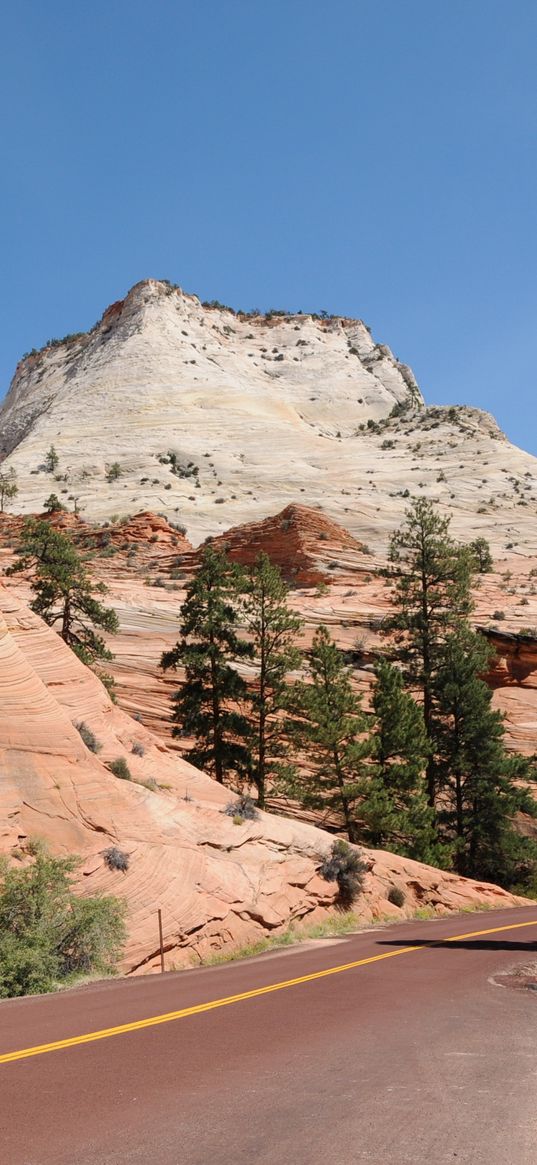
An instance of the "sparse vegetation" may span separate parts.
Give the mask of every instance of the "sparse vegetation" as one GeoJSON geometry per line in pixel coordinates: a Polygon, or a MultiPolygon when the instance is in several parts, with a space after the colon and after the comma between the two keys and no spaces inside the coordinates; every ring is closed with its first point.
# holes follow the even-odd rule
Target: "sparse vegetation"
{"type": "Polygon", "coordinates": [[[83,742],[88,749],[95,754],[101,751],[102,745],[98,740],[92,731],[84,721],[75,722],[74,726],[77,730],[83,742]]]}
{"type": "Polygon", "coordinates": [[[253,799],[248,794],[242,794],[235,800],[228,803],[223,811],[227,816],[240,818],[241,822],[244,820],[256,820],[259,816],[259,811],[253,799]]]}
{"type": "Polygon", "coordinates": [[[126,758],[120,757],[109,762],[107,767],[112,774],[121,779],[131,781],[132,779],[132,775],[125,759],[126,758]]]}
{"type": "Polygon", "coordinates": [[[333,843],[330,854],[326,856],[320,867],[319,872],[325,880],[338,882],[338,903],[343,909],[348,910],[359,896],[363,888],[363,884],[366,867],[356,850],[352,848],[345,841],[338,839],[333,843]]]}
{"type": "Polygon", "coordinates": [[[111,846],[104,851],[103,856],[105,863],[110,870],[115,870],[123,872],[127,871],[129,867],[130,861],[129,855],[124,851],[120,850],[117,846],[111,846]]]}

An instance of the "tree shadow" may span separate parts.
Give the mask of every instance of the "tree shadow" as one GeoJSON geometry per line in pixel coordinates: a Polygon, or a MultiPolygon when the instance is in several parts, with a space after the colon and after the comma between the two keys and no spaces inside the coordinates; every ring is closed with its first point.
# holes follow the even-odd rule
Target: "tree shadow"
{"type": "Polygon", "coordinates": [[[410,937],[402,944],[400,940],[377,940],[378,945],[426,947],[430,948],[484,950],[499,951],[523,951],[528,953],[537,951],[537,942],[525,942],[509,940],[476,939],[438,940],[415,939],[410,937]]]}

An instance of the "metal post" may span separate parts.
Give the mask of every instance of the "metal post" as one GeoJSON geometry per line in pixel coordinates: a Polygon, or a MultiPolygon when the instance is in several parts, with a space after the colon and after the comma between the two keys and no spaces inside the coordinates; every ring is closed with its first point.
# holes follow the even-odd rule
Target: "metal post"
{"type": "Polygon", "coordinates": [[[158,910],[159,936],[160,946],[160,957],[161,973],[164,973],[165,969],[164,958],[163,930],[162,925],[162,913],[160,907],[158,910]]]}

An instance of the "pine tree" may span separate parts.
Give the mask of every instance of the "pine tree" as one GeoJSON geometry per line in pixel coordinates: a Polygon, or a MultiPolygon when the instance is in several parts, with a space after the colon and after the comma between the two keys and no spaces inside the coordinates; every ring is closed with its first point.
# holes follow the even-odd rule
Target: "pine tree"
{"type": "Polygon", "coordinates": [[[436,841],[433,812],[427,802],[425,772],[429,750],[422,710],[404,688],[403,678],[399,669],[384,659],[376,667],[376,679],[372,700],[374,719],[371,737],[371,752],[373,763],[366,773],[363,783],[363,800],[360,805],[360,816],[363,821],[363,837],[368,843],[418,860],[437,863],[441,856],[436,841]]]}
{"type": "Polygon", "coordinates": [[[320,625],[315,633],[309,663],[310,682],[296,684],[293,694],[292,705],[296,718],[291,729],[300,760],[305,761],[311,771],[296,778],[289,788],[307,806],[336,811],[342,814],[350,842],[357,840],[358,834],[355,811],[362,789],[363,760],[368,750],[368,742],[361,739],[367,727],[367,721],[362,711],[360,698],[353,690],[349,671],[340,652],[325,626],[320,625]]]}
{"type": "Polygon", "coordinates": [[[480,677],[486,671],[493,653],[485,640],[467,626],[461,626],[447,640],[436,682],[440,729],[437,728],[438,769],[442,780],[440,821],[449,839],[455,838],[455,865],[460,874],[494,881],[506,886],[533,880],[537,855],[535,844],[520,835],[511,821],[519,809],[537,817],[535,801],[526,788],[517,785],[516,780],[530,775],[528,762],[524,757],[505,751],[503,717],[491,707],[492,692],[480,677]]]}
{"type": "Polygon", "coordinates": [[[48,473],[54,473],[59,463],[59,457],[54,445],[51,445],[45,456],[45,468],[48,473]]]}
{"type": "MultiPolygon", "coordinates": [[[[404,666],[406,678],[421,693],[425,726],[428,738],[434,743],[435,727],[435,709],[434,684],[446,638],[456,626],[466,619],[472,608],[470,592],[472,573],[472,554],[454,542],[449,533],[449,519],[442,518],[427,499],[416,499],[406,514],[405,523],[392,539],[390,547],[391,568],[388,573],[394,583],[393,598],[397,609],[395,616],[386,622],[385,628],[396,632],[397,653],[404,666]]],[[[427,782],[429,805],[435,805],[436,783],[434,752],[432,748],[427,767],[427,782]]]]}
{"type": "Polygon", "coordinates": [[[478,537],[467,546],[472,556],[474,568],[479,574],[489,573],[493,568],[494,563],[488,541],[482,537],[478,537]]]}
{"type": "Polygon", "coordinates": [[[51,493],[43,503],[43,508],[46,513],[51,515],[55,513],[65,512],[66,508],[58,497],[56,493],[51,493]]]}
{"type": "Polygon", "coordinates": [[[182,611],[181,637],[173,649],[163,654],[160,665],[165,669],[181,667],[185,668],[185,682],[173,697],[173,735],[178,736],[194,736],[196,745],[186,754],[193,764],[213,774],[219,783],[224,783],[230,772],[241,780],[247,775],[249,768],[249,723],[241,708],[247,697],[247,685],[234,666],[234,662],[251,656],[252,649],[238,634],[237,590],[236,573],[224,554],[215,550],[210,545],[204,550],[198,572],[188,588],[182,611]]]}
{"type": "Polygon", "coordinates": [[[303,624],[302,620],[290,611],[287,606],[288,588],[277,566],[272,563],[266,554],[260,554],[244,581],[245,592],[241,605],[241,614],[252,641],[253,657],[257,670],[256,682],[250,690],[252,735],[251,742],[251,775],[257,789],[259,806],[264,809],[267,780],[279,774],[278,760],[284,751],[282,713],[286,701],[288,673],[300,663],[301,655],[293,644],[303,624]]]}
{"type": "Polygon", "coordinates": [[[0,472],[0,513],[4,512],[6,502],[11,501],[18,493],[18,486],[16,480],[16,471],[11,467],[7,472],[0,472]]]}
{"type": "MultiPolygon", "coordinates": [[[[29,520],[24,526],[18,560],[6,573],[13,574],[22,571],[30,571],[31,585],[35,595],[31,607],[50,627],[59,624],[59,634],[85,664],[91,665],[100,660],[109,660],[114,658],[96,628],[112,633],[118,630],[118,619],[114,610],[103,605],[98,599],[108,591],[103,583],[95,584],[90,577],[85,564],[69,537],[44,521],[29,520]]],[[[105,683],[110,678],[99,673],[105,683]]]]}

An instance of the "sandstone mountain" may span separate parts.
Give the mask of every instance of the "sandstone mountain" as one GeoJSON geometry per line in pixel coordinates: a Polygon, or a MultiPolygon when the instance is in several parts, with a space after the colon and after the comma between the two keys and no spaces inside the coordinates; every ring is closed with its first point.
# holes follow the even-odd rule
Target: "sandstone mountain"
{"type": "Polygon", "coordinates": [[[293,503],[305,504],[340,522],[356,538],[382,553],[390,532],[399,522],[409,494],[433,497],[453,515],[453,531],[463,537],[485,535],[497,551],[513,548],[523,553],[537,550],[537,531],[533,517],[537,486],[537,460],[510,445],[489,415],[466,407],[426,408],[412,372],[385,345],[375,343],[366,325],[358,320],[295,314],[245,314],[206,304],[166,283],[150,280],[135,285],[123,301],[113,304],[90,332],[56,341],[22,359],[0,413],[0,460],[17,470],[20,490],[16,509],[37,512],[52,489],[66,505],[79,508],[89,520],[156,510],[182,526],[194,544],[240,524],[255,522],[293,503]],[[53,444],[60,458],[54,476],[43,471],[44,456],[53,444]]]}
{"type": "MultiPolygon", "coordinates": [[[[537,460],[510,445],[489,416],[469,408],[426,408],[412,373],[358,321],[297,315],[236,313],[198,300],[167,284],[149,281],[136,285],[89,333],[54,342],[22,359],[0,414],[0,461],[19,475],[15,514],[0,515],[0,569],[11,564],[26,513],[39,513],[48,494],[56,492],[69,511],[53,518],[91,558],[93,574],[105,581],[121,626],[110,640],[118,704],[50,629],[29,611],[30,588],[23,575],[0,582],[0,763],[3,770],[0,851],[25,862],[29,837],[44,837],[55,851],[81,854],[80,890],[115,892],[127,898],[129,937],[123,967],[134,974],[157,965],[156,908],[162,906],[169,965],[180,966],[300,922],[323,919],[334,900],[335,886],[320,879],[319,866],[333,839],[316,825],[292,818],[298,807],[272,799],[271,808],[292,816],[265,815],[239,826],[222,811],[234,795],[188,765],[170,736],[169,699],[178,678],[159,669],[160,656],[177,638],[185,586],[199,562],[199,544],[209,535],[243,565],[265,550],[292,583],[290,603],[304,618],[303,644],[307,648],[318,622],[328,624],[337,642],[353,659],[355,679],[367,702],[372,662],[383,646],[380,625],[391,601],[381,573],[389,534],[400,522],[410,494],[432,498],[453,518],[453,532],[466,542],[481,534],[490,540],[496,562],[477,590],[475,620],[498,648],[491,676],[495,704],[505,712],[510,745],[533,754],[537,729],[537,533],[534,520],[537,460]],[[109,845],[118,845],[130,858],[128,873],[108,870],[103,855],[109,845]],[[86,748],[77,728],[82,721],[103,746],[96,755],[86,748]],[[120,780],[107,766],[119,757],[127,761],[133,780],[120,780]],[[52,444],[60,460],[49,474],[43,462],[52,444]]],[[[387,901],[391,887],[404,889],[406,914],[422,904],[440,912],[470,904],[513,903],[510,894],[379,851],[365,851],[369,874],[357,910],[365,921],[402,912],[387,901]]]]}

